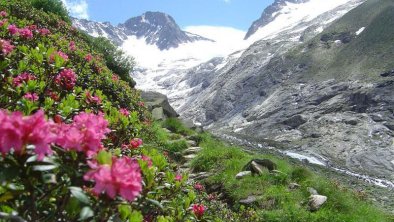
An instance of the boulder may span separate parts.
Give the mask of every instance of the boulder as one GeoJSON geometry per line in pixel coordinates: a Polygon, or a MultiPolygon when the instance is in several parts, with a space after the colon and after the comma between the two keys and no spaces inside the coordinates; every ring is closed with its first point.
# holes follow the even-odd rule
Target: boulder
{"type": "Polygon", "coordinates": [[[241,179],[245,177],[246,176],[251,175],[252,172],[250,171],[241,171],[243,172],[239,172],[236,176],[235,175],[236,179],[241,179]]]}
{"type": "Polygon", "coordinates": [[[245,199],[243,199],[238,202],[242,204],[248,205],[252,204],[258,200],[258,197],[254,196],[249,196],[245,199]]]}
{"type": "Polygon", "coordinates": [[[322,205],[326,202],[328,198],[326,196],[320,195],[311,195],[309,199],[309,203],[308,203],[310,211],[316,211],[320,209],[322,205]]]}
{"type": "Polygon", "coordinates": [[[302,115],[297,115],[293,116],[282,122],[286,125],[292,128],[293,129],[297,128],[307,122],[306,118],[302,115]]]}
{"type": "Polygon", "coordinates": [[[294,190],[299,188],[302,186],[296,183],[290,183],[288,187],[290,190],[294,190]]]}
{"type": "Polygon", "coordinates": [[[169,103],[167,96],[164,95],[160,93],[154,92],[148,91],[150,92],[142,92],[141,95],[142,98],[145,102],[148,108],[152,113],[155,112],[153,116],[154,119],[158,118],[160,118],[156,120],[161,120],[167,118],[178,117],[179,115],[178,114],[169,103]],[[160,114],[162,113],[163,115],[160,114]]]}
{"type": "Polygon", "coordinates": [[[311,195],[318,195],[318,194],[317,190],[311,187],[308,187],[307,190],[311,195]]]}

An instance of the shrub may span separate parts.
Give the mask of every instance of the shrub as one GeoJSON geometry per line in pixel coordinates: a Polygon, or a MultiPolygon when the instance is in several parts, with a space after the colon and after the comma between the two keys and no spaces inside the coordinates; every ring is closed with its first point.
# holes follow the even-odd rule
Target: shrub
{"type": "Polygon", "coordinates": [[[68,11],[60,0],[32,0],[31,5],[37,9],[45,11],[43,12],[52,13],[58,15],[59,17],[65,21],[70,22],[71,22],[68,15],[68,11]]]}

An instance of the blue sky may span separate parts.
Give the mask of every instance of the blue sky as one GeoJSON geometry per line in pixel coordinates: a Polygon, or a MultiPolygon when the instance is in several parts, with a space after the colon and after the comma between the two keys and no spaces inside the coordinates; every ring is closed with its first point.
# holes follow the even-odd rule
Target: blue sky
{"type": "Polygon", "coordinates": [[[101,22],[108,21],[115,25],[119,23],[123,22],[129,18],[137,16],[147,11],[159,11],[167,13],[174,17],[178,24],[182,27],[200,25],[223,26],[227,26],[243,30],[247,30],[254,20],[258,19],[265,7],[275,0],[62,0],[67,6],[72,15],[79,17],[101,22]]]}

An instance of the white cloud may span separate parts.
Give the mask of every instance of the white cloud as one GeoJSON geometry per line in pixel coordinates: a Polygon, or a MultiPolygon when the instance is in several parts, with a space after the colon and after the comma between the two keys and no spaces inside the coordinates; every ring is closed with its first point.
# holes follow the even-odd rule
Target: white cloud
{"type": "Polygon", "coordinates": [[[87,4],[86,0],[62,0],[63,4],[65,5],[71,16],[78,18],[84,19],[88,19],[89,18],[88,9],[88,2],[87,4]]]}
{"type": "Polygon", "coordinates": [[[226,3],[230,3],[232,1],[230,0],[222,0],[226,3]]]}

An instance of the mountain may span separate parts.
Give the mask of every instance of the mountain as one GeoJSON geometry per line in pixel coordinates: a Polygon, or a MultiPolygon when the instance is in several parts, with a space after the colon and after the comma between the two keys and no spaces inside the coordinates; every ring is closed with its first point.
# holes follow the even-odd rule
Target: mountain
{"type": "MultiPolygon", "coordinates": [[[[260,147],[268,147],[298,158],[311,160],[332,168],[359,174],[363,174],[387,180],[374,180],[378,186],[393,187],[394,155],[393,143],[394,129],[393,101],[394,81],[393,71],[394,67],[393,29],[394,21],[394,2],[390,0],[351,1],[344,1],[332,10],[327,11],[313,19],[303,20],[298,24],[256,42],[239,55],[219,66],[200,65],[201,69],[195,68],[189,76],[194,79],[198,77],[201,84],[190,89],[187,98],[177,110],[184,118],[193,119],[203,124],[219,135],[254,144],[260,147]]],[[[324,0],[313,0],[298,5],[301,10],[303,4],[319,3],[324,4],[324,0]]],[[[279,25],[276,19],[264,27],[279,25]]],[[[186,82],[194,82],[189,79],[180,85],[184,91],[186,82]]]]}
{"type": "Polygon", "coordinates": [[[89,34],[96,37],[101,36],[105,37],[111,40],[116,44],[120,46],[130,37],[135,37],[138,39],[144,39],[147,45],[155,45],[161,50],[167,50],[172,48],[176,48],[181,44],[190,43],[200,41],[213,41],[198,35],[183,31],[180,28],[171,16],[161,12],[145,12],[143,15],[129,19],[125,23],[114,26],[107,22],[102,23],[98,22],[90,21],[83,19],[73,19],[73,25],[79,29],[85,31],[89,34]]]}
{"type": "Polygon", "coordinates": [[[143,14],[143,15],[129,19],[124,23],[117,26],[125,31],[125,34],[129,36],[133,35],[139,38],[146,38],[146,43],[153,45],[154,43],[158,46],[160,50],[167,50],[171,48],[177,48],[180,44],[185,43],[189,43],[197,41],[212,41],[208,39],[191,33],[189,33],[181,30],[172,17],[166,14],[159,12],[147,12],[143,14]]]}
{"type": "Polygon", "coordinates": [[[273,3],[264,10],[261,16],[258,20],[254,21],[252,25],[248,30],[246,34],[245,39],[247,39],[255,33],[260,28],[268,24],[273,21],[276,17],[282,13],[281,10],[289,3],[295,3],[293,4],[303,3],[308,1],[310,0],[275,0],[275,2],[273,3]]]}

